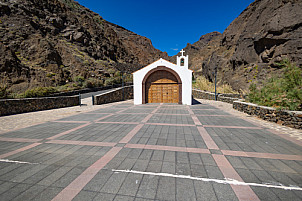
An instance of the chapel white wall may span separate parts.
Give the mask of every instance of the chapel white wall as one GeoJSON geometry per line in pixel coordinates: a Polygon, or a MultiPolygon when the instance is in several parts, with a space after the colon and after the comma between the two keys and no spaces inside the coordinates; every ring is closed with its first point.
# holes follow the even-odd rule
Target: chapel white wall
{"type": "Polygon", "coordinates": [[[146,74],[151,70],[157,67],[162,66],[169,68],[175,71],[179,76],[182,82],[182,104],[189,105],[193,104],[192,103],[192,71],[187,68],[187,67],[183,66],[179,66],[169,62],[163,59],[161,59],[157,61],[134,73],[133,72],[134,88],[134,103],[135,105],[142,104],[142,82],[146,74]]]}

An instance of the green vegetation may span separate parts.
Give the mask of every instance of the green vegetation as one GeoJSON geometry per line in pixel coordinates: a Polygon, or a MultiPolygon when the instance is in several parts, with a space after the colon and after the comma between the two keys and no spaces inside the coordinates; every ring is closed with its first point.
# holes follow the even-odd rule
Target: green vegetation
{"type": "Polygon", "coordinates": [[[73,1],[74,0],[59,0],[72,10],[80,10],[81,8],[81,6],[73,1]]]}
{"type": "Polygon", "coordinates": [[[102,24],[102,20],[100,16],[97,15],[93,17],[94,21],[99,24],[102,24]]]}
{"type": "Polygon", "coordinates": [[[7,87],[5,86],[0,86],[0,98],[7,98],[8,96],[7,87]]]}
{"type": "Polygon", "coordinates": [[[248,100],[253,103],[259,104],[260,105],[274,107],[280,109],[296,110],[301,111],[302,109],[302,69],[286,59],[279,63],[278,62],[278,66],[283,69],[283,73],[279,73],[279,76],[276,75],[266,81],[262,87],[259,87],[254,83],[250,85],[250,92],[248,96],[248,100]]]}
{"type": "MultiPolygon", "coordinates": [[[[215,90],[215,84],[206,79],[204,76],[200,76],[195,80],[193,80],[193,88],[194,88],[206,91],[214,92],[215,90]]],[[[230,85],[226,84],[221,84],[219,81],[217,84],[217,92],[220,93],[229,93],[233,94],[238,93],[234,91],[230,85]]]]}
{"type": "Polygon", "coordinates": [[[105,86],[108,86],[116,84],[120,84],[122,82],[121,77],[109,77],[111,78],[107,78],[104,83],[105,86]]]}
{"type": "Polygon", "coordinates": [[[74,78],[74,82],[76,82],[77,86],[78,86],[82,87],[84,82],[85,82],[85,78],[81,76],[77,76],[75,77],[74,78]]]}
{"type": "Polygon", "coordinates": [[[84,87],[89,88],[93,88],[102,87],[103,85],[103,81],[93,78],[89,78],[89,79],[85,81],[84,86],[84,87]]]}
{"type": "Polygon", "coordinates": [[[25,98],[40,97],[47,96],[54,93],[58,92],[58,90],[54,87],[37,87],[35,88],[26,90],[22,95],[21,93],[21,97],[25,98]]]}
{"type": "Polygon", "coordinates": [[[55,76],[57,74],[53,73],[47,73],[46,76],[47,77],[51,78],[55,76]]]}

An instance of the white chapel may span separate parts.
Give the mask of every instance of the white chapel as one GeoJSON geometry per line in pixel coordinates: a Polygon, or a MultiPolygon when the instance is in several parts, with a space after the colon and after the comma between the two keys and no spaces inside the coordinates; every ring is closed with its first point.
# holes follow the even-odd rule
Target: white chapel
{"type": "Polygon", "coordinates": [[[192,72],[194,71],[188,69],[188,55],[184,56],[185,51],[181,50],[181,56],[177,56],[177,64],[174,64],[162,58],[147,66],[133,73],[134,93],[134,105],[152,103],[175,103],[188,105],[192,105],[192,72]]]}

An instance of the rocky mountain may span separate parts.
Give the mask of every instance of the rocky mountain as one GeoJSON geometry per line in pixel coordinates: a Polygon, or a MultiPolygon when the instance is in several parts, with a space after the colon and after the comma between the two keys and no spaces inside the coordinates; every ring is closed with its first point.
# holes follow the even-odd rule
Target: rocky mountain
{"type": "Polygon", "coordinates": [[[93,78],[103,82],[108,78],[113,77],[117,70],[131,72],[161,57],[168,58],[167,53],[161,52],[153,47],[150,39],[136,34],[124,28],[106,21],[100,16],[72,0],[0,0],[0,85],[6,85],[11,92],[18,92],[38,86],[52,86],[65,85],[73,82],[74,78],[79,76],[85,79],[93,78]]]}
{"type": "Polygon", "coordinates": [[[280,69],[274,64],[286,58],[302,67],[302,0],[256,0],[247,8],[232,22],[222,35],[215,32],[202,36],[200,40],[192,45],[188,44],[185,49],[189,53],[191,62],[191,68],[197,72],[201,73],[211,80],[216,67],[218,68],[218,79],[230,84],[235,90],[246,90],[251,82],[258,81],[260,83],[272,74],[280,72],[280,69]],[[200,43],[201,46],[195,45],[200,43]]]}
{"type": "MultiPolygon", "coordinates": [[[[196,76],[201,75],[203,72],[203,68],[202,68],[205,64],[205,62],[211,55],[213,51],[217,49],[220,45],[221,40],[222,38],[222,34],[218,32],[214,32],[201,36],[198,41],[192,44],[188,43],[186,47],[184,48],[185,54],[185,55],[189,55],[189,68],[193,70],[195,75],[196,76]]],[[[176,61],[176,55],[170,58],[171,63],[176,61]]]]}

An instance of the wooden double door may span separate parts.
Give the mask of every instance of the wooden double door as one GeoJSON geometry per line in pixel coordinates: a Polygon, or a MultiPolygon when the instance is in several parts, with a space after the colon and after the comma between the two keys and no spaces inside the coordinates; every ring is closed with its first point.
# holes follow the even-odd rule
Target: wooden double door
{"type": "Polygon", "coordinates": [[[175,76],[171,73],[167,71],[161,70],[163,71],[157,71],[150,75],[146,82],[146,99],[148,103],[179,103],[179,95],[179,88],[180,86],[175,76]]]}

